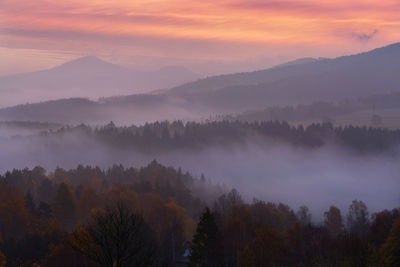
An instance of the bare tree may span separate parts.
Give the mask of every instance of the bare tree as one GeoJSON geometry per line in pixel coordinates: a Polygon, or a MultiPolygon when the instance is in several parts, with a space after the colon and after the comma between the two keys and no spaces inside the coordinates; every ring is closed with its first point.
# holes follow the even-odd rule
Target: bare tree
{"type": "Polygon", "coordinates": [[[155,248],[153,234],[141,215],[136,214],[124,205],[120,203],[113,208],[107,208],[105,212],[101,212],[93,217],[88,225],[79,228],[72,234],[71,243],[73,248],[97,263],[101,266],[108,267],[147,266],[152,266],[155,262],[155,248]]]}

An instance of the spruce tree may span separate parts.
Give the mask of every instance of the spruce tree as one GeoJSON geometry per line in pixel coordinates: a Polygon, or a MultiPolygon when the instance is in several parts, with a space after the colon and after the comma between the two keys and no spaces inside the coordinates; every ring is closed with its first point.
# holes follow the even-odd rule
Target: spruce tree
{"type": "Polygon", "coordinates": [[[192,246],[190,258],[190,266],[207,266],[211,267],[216,266],[222,266],[223,264],[222,237],[221,233],[216,222],[216,218],[215,214],[211,212],[209,208],[206,208],[202,214],[199,221],[195,234],[192,241],[192,246]]]}

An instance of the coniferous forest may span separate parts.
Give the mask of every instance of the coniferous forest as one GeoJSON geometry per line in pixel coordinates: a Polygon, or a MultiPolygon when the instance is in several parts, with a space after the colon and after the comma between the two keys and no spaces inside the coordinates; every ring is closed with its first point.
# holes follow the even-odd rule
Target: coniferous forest
{"type": "Polygon", "coordinates": [[[83,124],[74,127],[68,126],[53,130],[40,132],[39,136],[35,136],[31,138],[54,138],[76,134],[92,139],[113,147],[127,148],[131,147],[142,152],[162,151],[199,149],[209,146],[227,146],[247,143],[254,139],[261,142],[278,141],[292,145],[309,148],[315,148],[330,144],[339,145],[345,148],[364,153],[395,153],[397,147],[400,143],[400,130],[383,128],[354,126],[350,125],[334,127],[331,122],[314,123],[305,127],[302,125],[294,126],[284,121],[273,121],[249,122],[224,120],[222,121],[190,122],[185,123],[181,121],[147,123],[141,126],[128,126],[118,127],[112,122],[104,126],[94,127],[83,124]]]}

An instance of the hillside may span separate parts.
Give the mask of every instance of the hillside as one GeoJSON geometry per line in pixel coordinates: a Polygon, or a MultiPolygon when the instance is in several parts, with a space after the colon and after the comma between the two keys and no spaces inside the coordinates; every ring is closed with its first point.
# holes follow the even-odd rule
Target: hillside
{"type": "Polygon", "coordinates": [[[190,81],[199,79],[200,76],[182,67],[167,67],[151,71],[137,71],[117,65],[109,63],[93,56],[88,56],[71,61],[51,69],[8,76],[0,77],[0,107],[10,106],[20,104],[74,97],[81,97],[97,99],[99,97],[105,97],[115,95],[123,95],[147,92],[158,89],[169,88],[190,81]]]}
{"type": "MultiPolygon", "coordinates": [[[[300,120],[319,119],[367,109],[382,108],[398,108],[397,96],[400,91],[398,69],[400,69],[400,43],[364,53],[332,59],[314,59],[306,58],[280,65],[267,70],[210,77],[169,89],[149,92],[121,95],[113,89],[114,96],[100,97],[99,101],[88,100],[78,94],[77,98],[48,101],[0,109],[0,120],[28,120],[67,123],[88,122],[103,123],[116,118],[123,122],[132,123],[140,123],[147,120],[182,119],[198,119],[220,114],[236,114],[251,110],[259,111],[274,107],[306,105],[321,102],[334,103],[349,101],[343,106],[335,107],[336,111],[332,114],[324,112],[310,115],[308,111],[300,120]],[[373,102],[360,105],[359,99],[373,102]],[[380,95],[384,100],[375,97],[380,95]],[[381,102],[383,106],[376,105],[381,102]]],[[[96,58],[84,58],[74,62],[70,62],[44,73],[49,76],[47,80],[59,81],[61,76],[71,82],[75,79],[67,78],[64,73],[75,73],[73,77],[97,77],[89,80],[104,83],[95,90],[112,86],[112,79],[107,76],[97,78],[98,73],[106,72],[118,78],[115,87],[128,83],[123,74],[129,71],[121,67],[107,63],[96,58]],[[76,64],[83,66],[86,72],[76,73],[76,64]],[[96,64],[96,70],[89,67],[96,64]],[[102,82],[103,77],[108,81],[102,82]]],[[[166,69],[164,78],[171,78],[173,72],[184,71],[175,67],[166,69]]],[[[73,94],[74,90],[66,90],[66,94],[73,94]]],[[[275,117],[267,115],[269,120],[275,117]]],[[[154,76],[161,77],[160,73],[154,76]]],[[[290,120],[284,115],[285,120],[290,120]]],[[[392,123],[395,128],[397,123],[392,123]]]]}
{"type": "Polygon", "coordinates": [[[200,106],[206,106],[218,110],[226,110],[235,111],[252,108],[264,108],[270,105],[287,105],[306,104],[316,101],[336,101],[351,98],[365,97],[374,94],[382,94],[400,91],[398,69],[400,69],[400,42],[389,46],[380,48],[364,53],[332,59],[309,60],[302,64],[285,64],[274,68],[252,72],[218,76],[211,77],[177,87],[171,89],[167,94],[181,97],[187,101],[200,106]]]}

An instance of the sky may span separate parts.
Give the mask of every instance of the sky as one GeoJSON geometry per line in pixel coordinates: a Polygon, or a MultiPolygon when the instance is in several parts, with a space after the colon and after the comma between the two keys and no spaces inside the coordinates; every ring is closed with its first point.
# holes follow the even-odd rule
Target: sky
{"type": "Polygon", "coordinates": [[[0,0],[0,75],[29,71],[51,67],[80,56],[95,55],[112,62],[137,68],[154,68],[167,65],[183,65],[205,75],[217,73],[256,69],[265,67],[302,57],[333,57],[365,51],[400,41],[400,1],[394,0],[227,0],[90,0],[0,0]]]}

